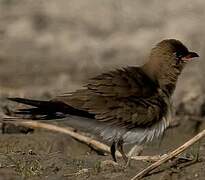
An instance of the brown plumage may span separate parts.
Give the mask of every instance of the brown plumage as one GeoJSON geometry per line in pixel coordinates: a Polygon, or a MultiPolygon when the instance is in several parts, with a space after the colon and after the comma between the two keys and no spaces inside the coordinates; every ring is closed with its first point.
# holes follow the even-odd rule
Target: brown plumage
{"type": "Polygon", "coordinates": [[[60,96],[48,101],[38,101],[19,98],[8,98],[11,100],[33,106],[36,108],[19,110],[16,114],[25,114],[30,115],[30,117],[50,119],[51,118],[60,118],[68,115],[72,115],[94,119],[96,120],[94,129],[105,139],[113,142],[111,149],[114,160],[115,160],[115,148],[117,147],[126,159],[122,146],[128,143],[135,143],[140,144],[151,141],[155,137],[162,135],[164,131],[168,126],[170,120],[169,116],[171,107],[170,99],[176,85],[177,79],[185,64],[194,57],[199,57],[196,53],[188,51],[188,50],[180,41],[173,39],[160,41],[152,50],[148,60],[142,67],[128,67],[101,74],[89,80],[87,84],[84,88],[71,93],[60,96]]]}

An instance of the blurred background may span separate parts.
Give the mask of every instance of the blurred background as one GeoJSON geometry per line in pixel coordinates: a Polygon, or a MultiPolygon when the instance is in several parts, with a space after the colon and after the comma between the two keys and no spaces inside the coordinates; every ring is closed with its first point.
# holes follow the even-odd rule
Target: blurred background
{"type": "MultiPolygon", "coordinates": [[[[167,131],[165,138],[162,143],[148,149],[144,154],[160,154],[176,147],[205,127],[205,122],[187,120],[186,115],[205,116],[205,85],[204,81],[205,73],[205,27],[204,23],[205,17],[205,0],[174,0],[170,1],[156,0],[80,0],[0,0],[0,106],[5,108],[8,103],[4,98],[9,96],[32,97],[38,99],[48,99],[65,92],[73,91],[83,86],[89,78],[106,71],[128,65],[142,65],[146,60],[151,48],[163,39],[170,38],[180,39],[190,50],[197,52],[201,57],[197,60],[189,63],[180,76],[174,98],[174,103],[179,114],[186,114],[183,118],[179,117],[179,121],[175,122],[177,127],[167,131]]],[[[16,135],[0,135],[0,177],[15,179],[19,177],[33,178],[66,179],[64,173],[72,173],[83,168],[90,168],[94,169],[93,179],[127,179],[136,174],[136,168],[141,169],[147,164],[139,163],[126,173],[113,170],[101,171],[99,159],[112,159],[108,157],[102,157],[93,152],[86,146],[64,135],[38,130],[37,132],[26,136],[16,135]],[[36,155],[27,154],[32,150],[36,155]]],[[[189,167],[174,175],[173,179],[204,179],[204,171],[205,163],[201,164],[197,163],[194,167],[189,167]]],[[[201,143],[199,150],[204,153],[205,143],[201,143]]],[[[160,179],[159,176],[154,176],[156,180],[160,179]]]]}
{"type": "Polygon", "coordinates": [[[201,0],[183,0],[179,1],[175,0],[170,1],[156,0],[151,1],[147,0],[131,1],[133,0],[68,0],[51,0],[47,1],[41,0],[0,0],[0,95],[7,96],[39,96],[43,94],[48,96],[52,96],[67,91],[72,91],[80,87],[85,83],[87,79],[102,72],[119,67],[130,65],[140,65],[145,62],[151,48],[158,42],[166,38],[175,38],[180,40],[192,50],[200,53],[200,61],[190,63],[181,76],[179,85],[175,94],[176,99],[181,101],[187,93],[192,95],[203,92],[203,82],[205,62],[203,61],[205,45],[205,32],[204,25],[205,13],[204,9],[205,5],[205,1],[201,0]]]}

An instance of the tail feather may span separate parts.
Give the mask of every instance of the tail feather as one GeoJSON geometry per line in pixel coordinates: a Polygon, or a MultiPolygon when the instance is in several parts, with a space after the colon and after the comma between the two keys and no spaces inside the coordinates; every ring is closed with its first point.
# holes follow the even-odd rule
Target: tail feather
{"type": "Polygon", "coordinates": [[[94,115],[86,111],[77,109],[64,103],[60,101],[44,101],[36,100],[21,98],[8,98],[8,100],[27,105],[33,106],[35,108],[27,108],[19,109],[13,113],[16,115],[26,116],[26,118],[39,119],[52,119],[63,118],[67,116],[68,115],[74,115],[89,118],[94,118],[94,115]]]}
{"type": "Polygon", "coordinates": [[[48,105],[49,101],[44,101],[36,100],[21,98],[7,98],[8,100],[24,104],[33,106],[37,107],[41,107],[47,105],[48,105]]]}

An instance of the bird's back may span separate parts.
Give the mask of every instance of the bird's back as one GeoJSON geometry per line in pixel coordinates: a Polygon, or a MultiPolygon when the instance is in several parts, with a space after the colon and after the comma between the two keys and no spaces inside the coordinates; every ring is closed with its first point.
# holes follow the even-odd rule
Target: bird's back
{"type": "Polygon", "coordinates": [[[161,134],[167,125],[164,124],[163,117],[167,115],[169,99],[159,90],[157,83],[150,79],[143,70],[141,67],[128,67],[120,70],[117,70],[102,74],[90,80],[85,88],[69,94],[64,94],[66,95],[58,97],[53,101],[59,101],[80,110],[93,114],[95,118],[103,127],[97,129],[105,139],[112,140],[120,136],[124,136],[124,139],[127,139],[127,144],[130,141],[145,141],[147,137],[142,132],[148,129],[151,129],[152,133],[161,134]],[[153,126],[159,126],[159,132],[155,132],[152,130],[153,126]],[[135,136],[137,131],[143,135],[138,135],[139,140],[131,138],[135,136]],[[163,122],[162,125],[159,123],[163,122]]]}

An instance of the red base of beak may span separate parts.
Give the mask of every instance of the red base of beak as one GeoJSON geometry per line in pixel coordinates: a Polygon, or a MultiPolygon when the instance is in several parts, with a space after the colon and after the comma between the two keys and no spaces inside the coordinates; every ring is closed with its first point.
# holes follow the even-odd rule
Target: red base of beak
{"type": "Polygon", "coordinates": [[[184,61],[190,61],[197,57],[199,57],[199,55],[197,53],[193,52],[189,52],[188,55],[187,55],[181,59],[184,61]]]}

